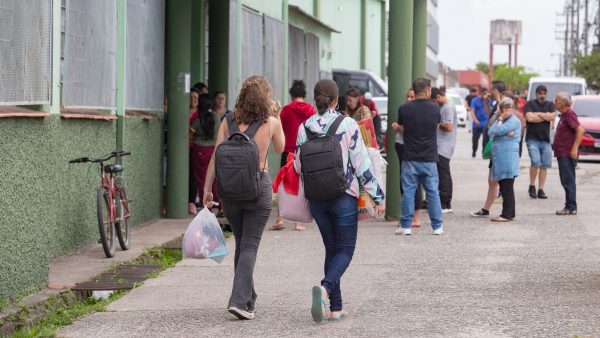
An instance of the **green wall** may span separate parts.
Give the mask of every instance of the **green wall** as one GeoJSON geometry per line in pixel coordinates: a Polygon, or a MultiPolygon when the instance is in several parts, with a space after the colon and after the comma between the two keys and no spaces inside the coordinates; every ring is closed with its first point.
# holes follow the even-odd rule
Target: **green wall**
{"type": "Polygon", "coordinates": [[[360,35],[361,25],[360,14],[361,8],[360,1],[334,0],[328,0],[326,1],[321,1],[321,20],[341,32],[340,34],[336,33],[332,33],[332,47],[333,51],[332,60],[332,68],[360,69],[360,35]]]}
{"type": "MultiPolygon", "coordinates": [[[[319,50],[320,62],[319,66],[321,71],[331,72],[333,56],[331,60],[326,53],[322,53],[323,50],[331,50],[332,46],[331,37],[334,33],[320,25],[315,24],[313,20],[309,19],[305,16],[301,15],[294,11],[290,11],[289,23],[303,29],[307,32],[315,34],[319,39],[319,50]]],[[[291,50],[289,51],[293,52],[295,51],[291,50]]]]}
{"type": "Polygon", "coordinates": [[[383,78],[385,78],[381,73],[381,55],[382,51],[381,44],[382,41],[381,36],[381,26],[382,14],[381,7],[385,5],[383,2],[370,0],[366,4],[366,36],[367,38],[365,43],[366,47],[366,69],[378,75],[383,78]]]}
{"type": "Polygon", "coordinates": [[[297,6],[299,7],[306,12],[314,16],[314,1],[316,0],[289,0],[287,4],[297,6]]]}
{"type": "MultiPolygon", "coordinates": [[[[45,118],[0,118],[0,171],[2,175],[0,182],[0,204],[2,208],[0,222],[0,256],[2,260],[0,267],[0,298],[45,286],[47,279],[49,258],[69,253],[76,249],[96,242],[98,238],[96,214],[96,190],[99,180],[96,168],[88,165],[68,165],[68,160],[82,156],[100,156],[115,150],[116,122],[85,120],[65,120],[56,115],[45,118]]],[[[160,217],[162,157],[162,123],[158,120],[146,121],[139,118],[128,118],[126,122],[125,139],[125,149],[132,152],[132,156],[124,160],[126,185],[132,200],[132,224],[138,224],[160,217]]]]}

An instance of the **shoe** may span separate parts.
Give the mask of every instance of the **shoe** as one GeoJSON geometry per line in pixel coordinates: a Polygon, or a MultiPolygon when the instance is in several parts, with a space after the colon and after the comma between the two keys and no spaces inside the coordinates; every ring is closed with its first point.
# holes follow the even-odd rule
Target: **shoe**
{"type": "Polygon", "coordinates": [[[326,307],[329,305],[325,290],[322,286],[314,286],[312,289],[312,298],[311,313],[312,317],[315,322],[319,323],[323,321],[326,315],[326,307]]]}
{"type": "Polygon", "coordinates": [[[480,211],[472,212],[469,214],[473,217],[481,218],[479,217],[489,217],[489,211],[482,208],[482,209],[478,210],[480,211]]]}
{"type": "Polygon", "coordinates": [[[537,193],[537,198],[542,199],[546,199],[548,198],[544,191],[541,189],[539,189],[537,193]]]}
{"type": "Polygon", "coordinates": [[[536,198],[538,197],[536,191],[536,189],[534,185],[530,185],[529,188],[528,192],[530,197],[535,199],[536,198]]]}
{"type": "Polygon", "coordinates": [[[564,216],[565,215],[575,215],[577,214],[577,210],[571,210],[564,208],[566,209],[558,210],[556,211],[556,215],[564,216]]]}
{"type": "Polygon", "coordinates": [[[242,320],[249,320],[254,319],[254,312],[246,311],[247,310],[242,310],[234,306],[230,306],[229,308],[228,306],[228,311],[239,319],[242,320]]]}
{"type": "Polygon", "coordinates": [[[444,232],[443,227],[440,227],[440,228],[433,230],[433,235],[442,235],[444,232]]]}
{"type": "Polygon", "coordinates": [[[396,229],[395,232],[396,235],[411,235],[412,232],[410,228],[401,228],[403,227],[396,229]]]}
{"type": "Polygon", "coordinates": [[[474,152],[472,152],[472,158],[475,158],[476,157],[476,153],[474,152]]]}
{"type": "Polygon", "coordinates": [[[442,209],[442,214],[449,213],[453,213],[453,210],[450,208],[446,208],[448,209],[442,209]]]}

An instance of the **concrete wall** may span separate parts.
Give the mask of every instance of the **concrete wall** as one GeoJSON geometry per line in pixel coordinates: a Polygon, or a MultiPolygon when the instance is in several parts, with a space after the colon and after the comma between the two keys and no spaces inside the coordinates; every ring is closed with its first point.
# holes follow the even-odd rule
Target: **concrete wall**
{"type": "MultiPolygon", "coordinates": [[[[99,237],[96,216],[96,188],[100,180],[95,167],[84,165],[68,165],[68,160],[82,156],[100,156],[115,150],[116,122],[109,122],[86,120],[65,120],[56,115],[45,118],[0,118],[0,174],[0,200],[1,210],[0,232],[2,239],[0,243],[0,298],[44,286],[47,280],[48,260],[54,256],[66,254],[80,247],[95,243],[99,237]]],[[[145,121],[138,118],[127,118],[126,123],[125,146],[133,155],[124,161],[126,186],[132,199],[132,224],[138,224],[160,217],[162,157],[162,122],[157,120],[145,121]]]]}
{"type": "Polygon", "coordinates": [[[332,33],[332,47],[333,51],[332,60],[332,68],[360,69],[360,48],[361,20],[360,16],[361,8],[360,0],[328,0],[326,1],[321,1],[321,21],[342,32],[340,34],[336,33],[332,33]]]}
{"type": "Polygon", "coordinates": [[[382,7],[385,4],[380,1],[375,1],[371,0],[367,1],[366,25],[366,69],[373,72],[383,78],[385,78],[384,74],[381,74],[381,54],[383,50],[381,45],[382,43],[382,19],[382,7]]]}

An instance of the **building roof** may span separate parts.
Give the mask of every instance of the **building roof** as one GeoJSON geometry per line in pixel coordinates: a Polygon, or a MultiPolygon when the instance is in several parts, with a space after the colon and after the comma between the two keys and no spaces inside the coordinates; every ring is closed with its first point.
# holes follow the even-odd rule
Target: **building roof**
{"type": "Polygon", "coordinates": [[[482,72],[478,70],[462,70],[458,71],[459,75],[459,81],[461,86],[472,86],[489,87],[489,79],[487,75],[482,72]]]}
{"type": "Polygon", "coordinates": [[[319,20],[319,19],[315,17],[298,6],[294,5],[289,5],[288,7],[290,11],[293,11],[307,18],[319,26],[320,26],[332,32],[338,33],[342,33],[341,32],[319,20]]]}

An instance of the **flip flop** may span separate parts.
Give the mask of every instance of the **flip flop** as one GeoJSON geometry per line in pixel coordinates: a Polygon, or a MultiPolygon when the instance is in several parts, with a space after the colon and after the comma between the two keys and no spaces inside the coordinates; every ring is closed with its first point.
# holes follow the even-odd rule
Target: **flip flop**
{"type": "Polygon", "coordinates": [[[320,286],[314,286],[312,289],[312,298],[311,313],[313,320],[318,323],[322,322],[325,316],[327,303],[326,299],[323,293],[323,288],[320,286]]]}
{"type": "Polygon", "coordinates": [[[269,230],[281,230],[285,228],[285,224],[282,224],[278,226],[277,224],[271,226],[270,225],[269,230]]]}
{"type": "Polygon", "coordinates": [[[498,216],[491,219],[492,222],[510,222],[514,220],[512,219],[505,218],[501,216],[498,216]]]}
{"type": "Polygon", "coordinates": [[[346,311],[342,311],[341,315],[337,317],[328,317],[327,320],[330,321],[341,321],[346,319],[347,317],[347,313],[346,311]]]}

